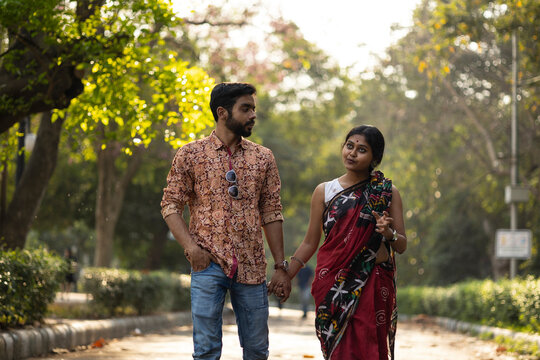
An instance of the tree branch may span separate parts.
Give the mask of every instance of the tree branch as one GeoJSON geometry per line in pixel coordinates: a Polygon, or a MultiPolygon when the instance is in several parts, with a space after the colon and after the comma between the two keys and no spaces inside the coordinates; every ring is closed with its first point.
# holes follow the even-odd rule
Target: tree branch
{"type": "Polygon", "coordinates": [[[201,20],[195,20],[183,19],[183,22],[190,25],[195,25],[199,26],[200,25],[221,26],[235,26],[239,27],[244,26],[248,23],[244,20],[236,21],[213,21],[206,18],[205,18],[201,20]]]}
{"type": "Polygon", "coordinates": [[[448,90],[457,100],[459,107],[464,111],[467,116],[466,118],[473,124],[484,140],[485,142],[487,154],[491,162],[491,166],[495,172],[501,174],[502,172],[502,168],[501,163],[497,157],[494,144],[489,133],[486,129],[481,123],[476,115],[465,102],[462,96],[459,95],[454,87],[450,83],[447,78],[443,78],[443,83],[448,90]]]}
{"type": "Polygon", "coordinates": [[[76,10],[76,15],[79,21],[83,22],[93,15],[99,9],[104,5],[105,0],[78,0],[76,10]]]}

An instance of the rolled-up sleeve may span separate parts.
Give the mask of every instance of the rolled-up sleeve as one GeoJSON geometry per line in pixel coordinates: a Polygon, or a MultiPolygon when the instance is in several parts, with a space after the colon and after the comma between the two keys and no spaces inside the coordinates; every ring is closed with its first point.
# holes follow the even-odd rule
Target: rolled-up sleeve
{"type": "Polygon", "coordinates": [[[277,166],[273,154],[271,152],[269,156],[268,166],[265,180],[262,189],[259,204],[259,208],[262,226],[275,221],[283,221],[282,208],[280,193],[281,187],[281,183],[277,166]]]}
{"type": "Polygon", "coordinates": [[[177,152],[174,158],[171,168],[167,177],[167,187],[164,189],[161,204],[161,213],[164,218],[174,213],[182,214],[185,206],[193,192],[193,180],[187,169],[190,169],[188,155],[183,146],[177,152]]]}

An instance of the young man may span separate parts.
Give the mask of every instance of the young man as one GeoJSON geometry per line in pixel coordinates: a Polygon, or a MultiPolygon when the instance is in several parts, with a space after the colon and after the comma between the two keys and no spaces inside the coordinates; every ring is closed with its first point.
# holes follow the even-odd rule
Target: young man
{"type": "Polygon", "coordinates": [[[193,323],[194,359],[220,359],[222,343],[222,312],[226,293],[229,292],[236,319],[244,360],[268,359],[268,291],[277,286],[284,301],[290,294],[290,281],[287,273],[288,265],[284,258],[279,174],[272,152],[268,149],[245,139],[250,136],[255,122],[255,98],[256,90],[252,85],[243,83],[222,83],[215,86],[211,94],[210,108],[216,121],[216,127],[209,137],[187,144],[179,149],[173,161],[161,204],[163,216],[174,236],[183,248],[192,268],[191,285],[191,307],[193,323]],[[275,262],[275,270],[268,290],[266,283],[266,263],[261,226],[264,230],[266,239],[275,262]],[[189,206],[190,216],[189,230],[182,216],[185,203],[189,206]]]}

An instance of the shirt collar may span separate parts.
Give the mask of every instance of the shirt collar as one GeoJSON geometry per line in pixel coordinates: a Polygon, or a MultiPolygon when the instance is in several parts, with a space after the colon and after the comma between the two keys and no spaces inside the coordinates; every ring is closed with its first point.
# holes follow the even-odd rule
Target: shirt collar
{"type": "MultiPolygon", "coordinates": [[[[221,147],[225,148],[226,147],[224,143],[219,139],[215,133],[215,130],[213,130],[209,137],[210,142],[212,143],[215,150],[217,150],[221,148],[221,147]]],[[[241,148],[245,150],[247,145],[246,141],[242,136],[238,146],[241,148]]]]}

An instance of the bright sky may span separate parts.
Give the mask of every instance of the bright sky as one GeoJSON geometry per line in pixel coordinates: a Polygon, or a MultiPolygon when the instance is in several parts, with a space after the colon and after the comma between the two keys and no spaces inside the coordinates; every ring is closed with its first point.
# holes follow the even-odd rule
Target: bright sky
{"type": "Polygon", "coordinates": [[[280,7],[284,17],[294,21],[308,40],[315,43],[339,61],[340,64],[345,66],[354,65],[357,70],[363,70],[373,64],[375,59],[372,54],[381,55],[390,44],[399,38],[400,32],[392,33],[391,28],[392,24],[397,23],[403,26],[412,26],[412,14],[415,7],[419,4],[421,0],[268,0],[264,0],[280,7]]]}
{"type": "MultiPolygon", "coordinates": [[[[314,43],[338,61],[343,66],[353,66],[356,71],[365,70],[375,63],[375,55],[382,55],[387,47],[404,33],[390,31],[392,24],[398,23],[403,26],[412,26],[412,11],[422,0],[266,0],[262,0],[271,15],[281,15],[285,18],[294,21],[299,27],[306,39],[314,43]]],[[[204,0],[175,0],[175,6],[179,11],[181,16],[186,14],[187,7],[192,9],[205,2],[204,0]]],[[[227,5],[232,6],[250,3],[250,0],[229,0],[227,5]]]]}

